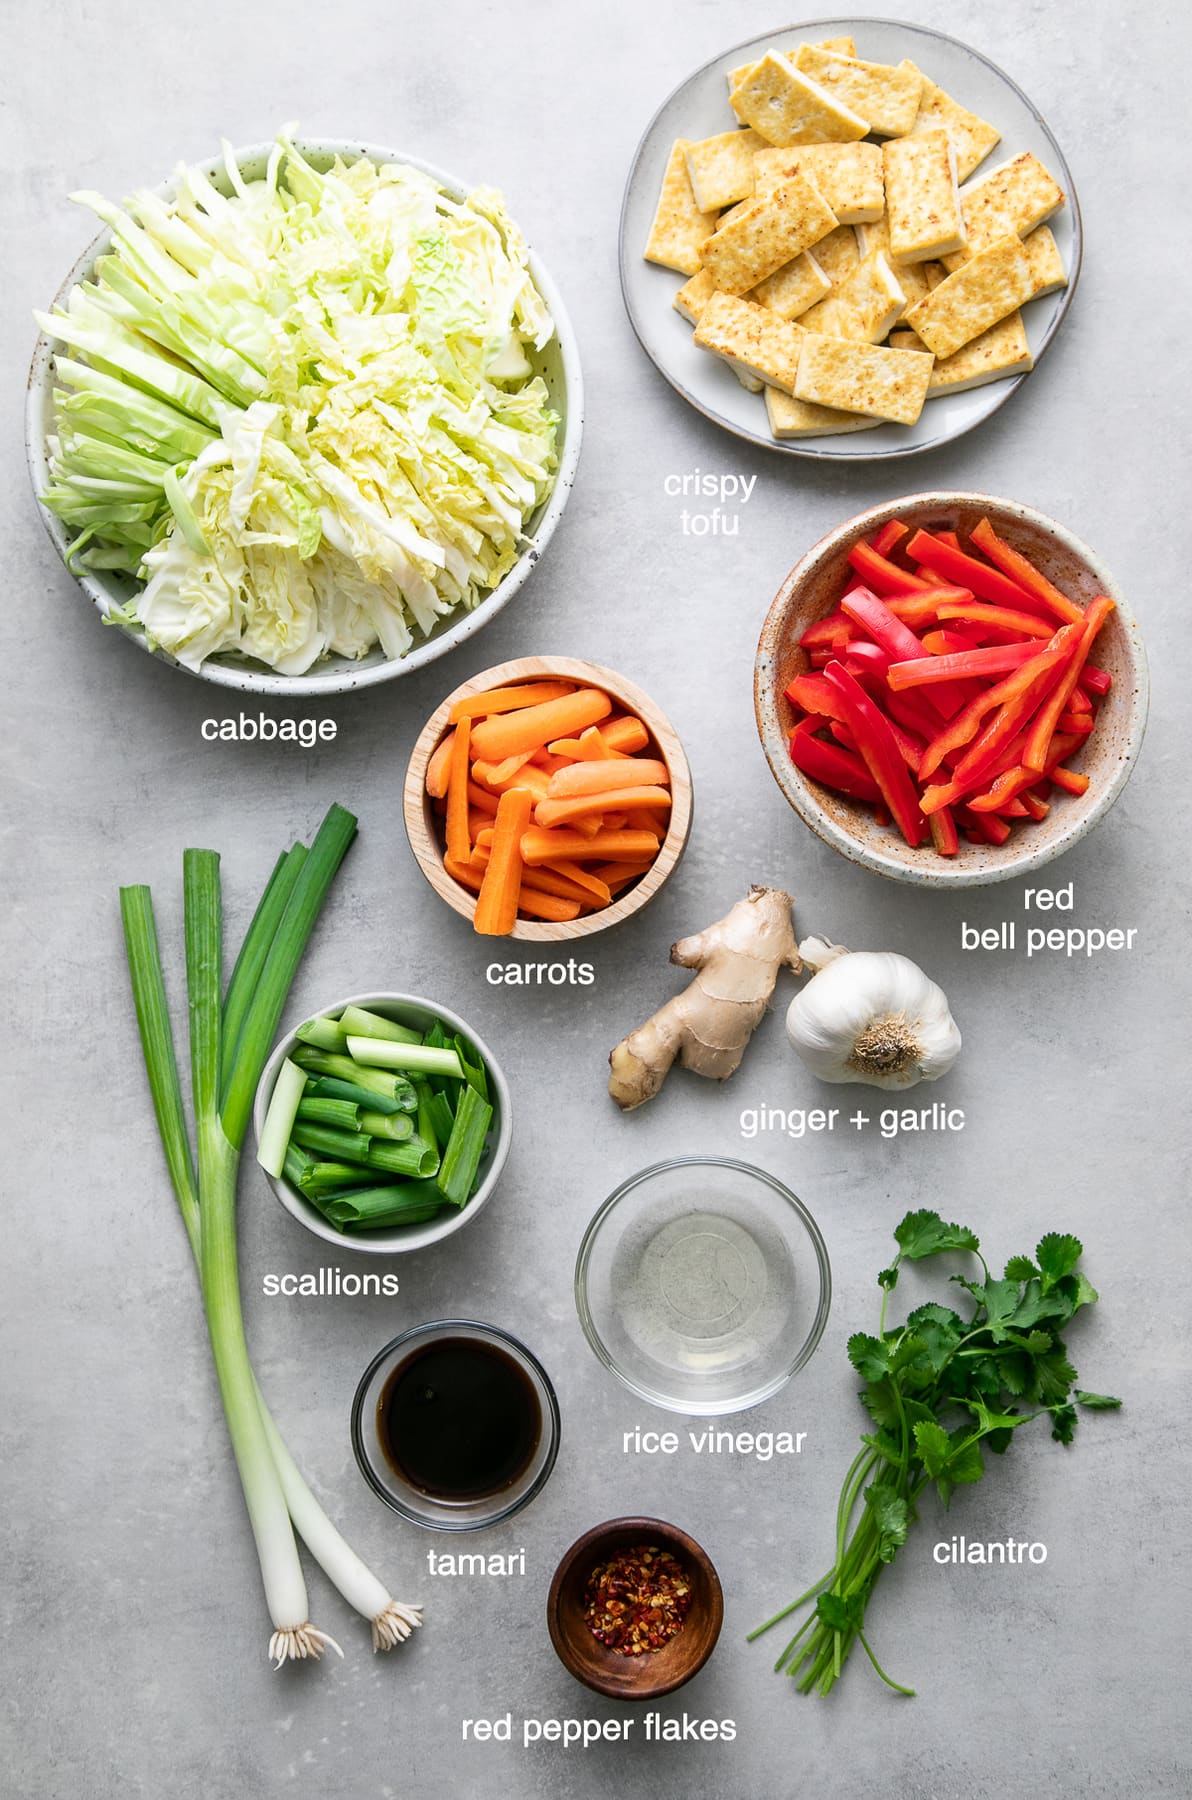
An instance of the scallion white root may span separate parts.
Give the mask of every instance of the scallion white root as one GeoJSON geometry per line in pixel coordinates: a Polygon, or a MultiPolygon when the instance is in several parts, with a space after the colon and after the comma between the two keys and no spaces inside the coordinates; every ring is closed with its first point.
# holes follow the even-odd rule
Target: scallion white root
{"type": "Polygon", "coordinates": [[[394,1648],[422,1623],[420,1607],[394,1601],[387,1590],[337,1530],[314,1496],[293,1459],[257,1387],[257,1399],[264,1430],[294,1528],[325,1573],[347,1601],[371,1623],[374,1650],[394,1648]]]}

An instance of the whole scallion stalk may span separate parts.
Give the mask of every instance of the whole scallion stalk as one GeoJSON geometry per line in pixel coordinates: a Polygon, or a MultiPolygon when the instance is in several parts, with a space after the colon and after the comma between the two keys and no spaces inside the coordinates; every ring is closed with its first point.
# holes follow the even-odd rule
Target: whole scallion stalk
{"type": "Polygon", "coordinates": [[[150,891],[144,886],[121,889],[121,907],[134,999],[153,1103],[170,1177],[199,1271],[219,1385],[257,1547],[274,1631],[269,1650],[276,1662],[318,1656],[331,1640],[306,1619],[306,1594],[291,1522],[342,1594],[371,1621],[374,1648],[392,1648],[421,1622],[419,1609],[397,1603],[342,1539],[303,1480],[266,1408],[248,1358],[240,1307],[236,1246],[236,1177],[248,1110],[287,992],[328,888],[356,829],[353,816],[333,806],[309,853],[299,845],[280,859],[255,915],[221,1007],[222,914],[218,859],[211,851],[187,851],[184,858],[187,975],[193,1087],[198,1145],[197,1176],[185,1119],[150,891]]]}

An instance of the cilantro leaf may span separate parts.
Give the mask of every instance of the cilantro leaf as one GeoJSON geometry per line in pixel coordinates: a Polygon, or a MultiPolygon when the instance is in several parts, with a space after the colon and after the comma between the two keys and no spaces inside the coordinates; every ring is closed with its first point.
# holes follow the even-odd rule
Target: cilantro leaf
{"type": "Polygon", "coordinates": [[[970,1228],[943,1221],[935,1211],[923,1209],[906,1215],[896,1229],[894,1235],[902,1256],[909,1260],[919,1260],[941,1252],[959,1250],[978,1251],[980,1242],[970,1228]]]}
{"type": "Polygon", "coordinates": [[[1004,1386],[1011,1395],[1020,1396],[1025,1394],[1032,1378],[1032,1360],[1026,1353],[1016,1350],[1001,1352],[996,1359],[1004,1386]]]}
{"type": "Polygon", "coordinates": [[[1073,1397],[1079,1405],[1090,1410],[1107,1410],[1120,1409],[1123,1403],[1120,1398],[1079,1389],[1074,1389],[1073,1397]]]}
{"type": "Polygon", "coordinates": [[[898,1273],[897,1265],[893,1265],[880,1271],[877,1279],[880,1286],[887,1291],[891,1290],[897,1285],[898,1273]]]}
{"type": "Polygon", "coordinates": [[[908,1505],[905,1498],[886,1485],[874,1483],[864,1490],[864,1502],[872,1514],[879,1531],[878,1555],[882,1562],[892,1562],[900,1546],[906,1542],[909,1525],[908,1505]]]}
{"type": "Polygon", "coordinates": [[[1014,1318],[1021,1301],[1020,1283],[1011,1279],[991,1280],[985,1284],[982,1296],[987,1316],[985,1322],[995,1343],[1005,1341],[1007,1322],[1014,1318]]]}
{"type": "Polygon", "coordinates": [[[1038,1276],[1040,1271],[1030,1259],[1024,1256],[1015,1256],[1008,1261],[1005,1267],[1005,1279],[1022,1282],[1038,1276]]]}
{"type": "Polygon", "coordinates": [[[861,1392],[860,1397],[875,1424],[880,1427],[898,1428],[901,1422],[894,1384],[890,1380],[873,1381],[861,1392]]]}
{"type": "Polygon", "coordinates": [[[1083,1306],[1095,1303],[1099,1297],[1098,1293],[1081,1270],[1061,1278],[1055,1289],[1070,1301],[1072,1314],[1083,1306]]]}
{"type": "Polygon", "coordinates": [[[936,1480],[946,1467],[951,1448],[949,1436],[942,1426],[933,1421],[919,1421],[913,1429],[918,1455],[928,1476],[936,1480]]]}
{"type": "Polygon", "coordinates": [[[984,1464],[980,1443],[962,1430],[949,1435],[953,1448],[947,1464],[947,1474],[951,1481],[957,1484],[970,1484],[979,1481],[984,1476],[984,1464]]]}
{"type": "Polygon", "coordinates": [[[1051,1232],[1042,1238],[1036,1249],[1036,1255],[1044,1294],[1048,1293],[1062,1277],[1072,1274],[1083,1252],[1083,1245],[1075,1236],[1051,1232]]]}
{"type": "Polygon", "coordinates": [[[1025,1415],[993,1411],[982,1399],[963,1401],[974,1414],[982,1434],[1006,1430],[1012,1431],[1025,1422],[1025,1415]]]}
{"type": "Polygon", "coordinates": [[[859,1596],[853,1595],[846,1598],[831,1592],[819,1594],[816,1604],[817,1617],[830,1632],[844,1633],[859,1630],[862,1622],[862,1607],[859,1596]]]}
{"type": "Polygon", "coordinates": [[[1069,1446],[1072,1442],[1077,1422],[1077,1414],[1075,1408],[1068,1403],[1053,1409],[1053,1439],[1069,1446]]]}
{"type": "Polygon", "coordinates": [[[964,1322],[957,1313],[936,1303],[927,1303],[917,1308],[908,1315],[907,1326],[914,1327],[930,1323],[954,1329],[958,1336],[962,1334],[964,1329],[964,1322]]]}
{"type": "Polygon", "coordinates": [[[847,1352],[850,1362],[867,1381],[879,1381],[889,1373],[890,1367],[889,1347],[880,1339],[864,1333],[857,1333],[848,1339],[847,1352]]]}
{"type": "Polygon", "coordinates": [[[1063,1345],[1057,1340],[1053,1349],[1035,1356],[1033,1368],[1034,1378],[1032,1386],[1039,1399],[1048,1405],[1066,1401],[1070,1390],[1077,1377],[1077,1371],[1066,1357],[1063,1345]]]}
{"type": "Polygon", "coordinates": [[[1044,1320],[1053,1319],[1064,1322],[1071,1317],[1074,1307],[1072,1299],[1059,1290],[1044,1295],[1040,1282],[1033,1280],[1027,1284],[1026,1292],[1021,1303],[1014,1313],[1013,1323],[1021,1329],[1030,1327],[1044,1320]]]}

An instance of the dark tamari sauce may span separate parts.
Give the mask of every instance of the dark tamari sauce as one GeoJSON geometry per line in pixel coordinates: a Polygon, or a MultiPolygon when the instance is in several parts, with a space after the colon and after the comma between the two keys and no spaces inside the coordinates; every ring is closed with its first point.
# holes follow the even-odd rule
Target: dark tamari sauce
{"type": "Polygon", "coordinates": [[[542,1434],[541,1408],[535,1388],[523,1368],[499,1347],[471,1338],[445,1338],[413,1352],[389,1376],[378,1402],[377,1425],[381,1446],[396,1472],[417,1490],[440,1500],[465,1501],[495,1494],[512,1485],[529,1466],[542,1434]]]}

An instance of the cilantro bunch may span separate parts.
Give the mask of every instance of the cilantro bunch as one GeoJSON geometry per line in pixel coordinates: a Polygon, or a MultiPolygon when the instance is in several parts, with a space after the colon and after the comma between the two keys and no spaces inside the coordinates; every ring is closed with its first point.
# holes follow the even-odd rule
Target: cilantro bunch
{"type": "Polygon", "coordinates": [[[1080,1389],[1060,1332],[1079,1309],[1096,1301],[1099,1295],[1078,1267],[1083,1247],[1075,1236],[1050,1232],[1039,1241],[1034,1258],[1014,1255],[994,1280],[973,1231],[924,1210],[908,1213],[894,1232],[899,1254],[877,1277],[883,1292],[878,1335],[856,1333],[848,1340],[848,1358],[866,1383],[859,1396],[874,1422],[844,1480],[835,1520],[836,1560],[826,1575],[749,1636],[754,1639],[814,1599],[815,1608],[774,1665],[799,1681],[800,1692],[830,1693],[857,1639],[882,1680],[899,1693],[914,1694],[883,1671],[863,1631],[866,1607],[882,1569],[895,1558],[916,1518],[918,1496],[932,1483],[946,1508],[956,1487],[980,1481],[986,1472],[985,1451],[1004,1455],[1019,1428],[1043,1416],[1050,1418],[1052,1437],[1067,1446],[1073,1439],[1080,1407],[1103,1411],[1121,1406],[1117,1398],[1080,1389]],[[950,1276],[972,1303],[969,1315],[935,1302],[916,1307],[901,1327],[886,1328],[887,1305],[903,1262],[916,1262],[948,1252],[970,1252],[981,1265],[982,1280],[950,1276]]]}

